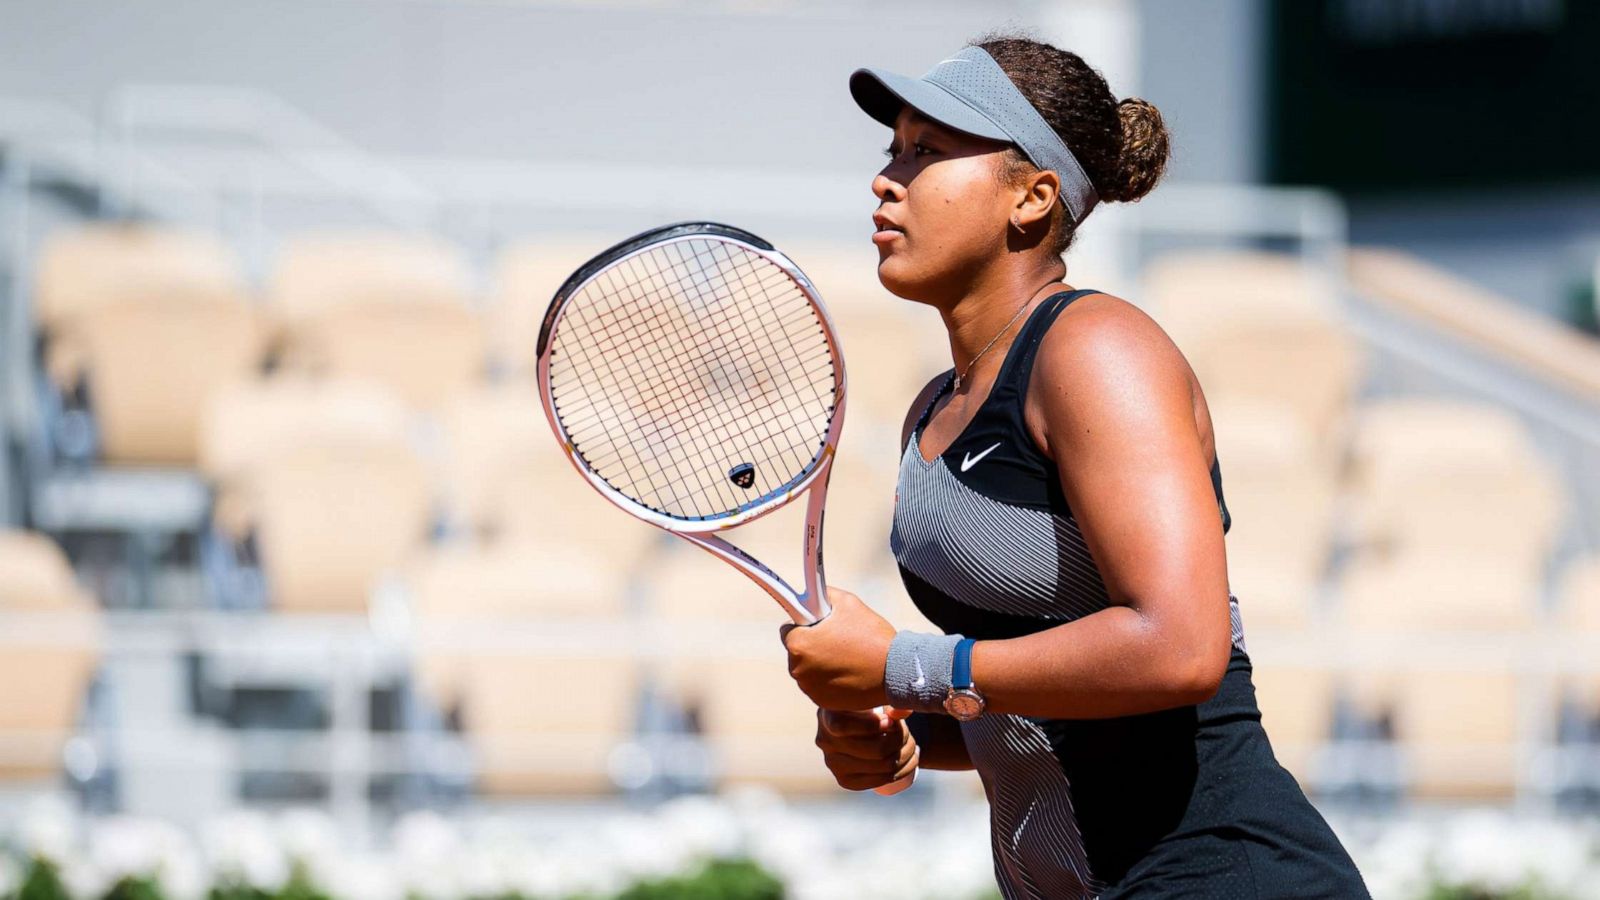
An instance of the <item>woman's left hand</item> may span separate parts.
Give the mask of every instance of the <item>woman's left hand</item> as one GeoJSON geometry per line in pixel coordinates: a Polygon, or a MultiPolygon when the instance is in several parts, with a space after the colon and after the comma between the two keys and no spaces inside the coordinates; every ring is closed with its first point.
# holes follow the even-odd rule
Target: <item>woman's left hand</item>
{"type": "Polygon", "coordinates": [[[884,676],[889,646],[896,633],[892,625],[868,607],[855,594],[830,586],[827,591],[832,613],[820,622],[810,626],[784,625],[779,632],[788,651],[788,670],[804,693],[821,708],[844,711],[868,710],[886,703],[884,676]]]}

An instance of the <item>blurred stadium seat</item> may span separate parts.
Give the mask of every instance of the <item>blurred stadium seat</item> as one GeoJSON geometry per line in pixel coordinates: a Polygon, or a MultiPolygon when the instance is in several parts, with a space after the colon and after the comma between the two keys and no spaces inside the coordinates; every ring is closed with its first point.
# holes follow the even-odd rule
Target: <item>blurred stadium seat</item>
{"type": "Polygon", "coordinates": [[[592,794],[613,792],[611,753],[630,736],[641,678],[637,660],[627,653],[607,654],[589,646],[579,653],[531,653],[491,649],[475,652],[462,669],[460,684],[460,717],[479,766],[478,788],[490,794],[592,794]]]}
{"type": "Polygon", "coordinates": [[[54,541],[44,535],[28,531],[0,530],[0,603],[6,610],[53,610],[80,606],[87,609],[94,605],[92,597],[87,597],[76,581],[66,555],[54,541]]]}
{"type": "Polygon", "coordinates": [[[245,501],[259,537],[260,555],[274,609],[286,612],[366,612],[370,593],[426,540],[434,513],[434,494],[426,465],[405,445],[391,446],[304,448],[289,451],[262,469],[252,481],[245,501]]]}
{"type": "Polygon", "coordinates": [[[54,346],[49,352],[49,370],[59,383],[70,383],[78,376],[81,348],[76,343],[76,328],[83,313],[107,302],[182,299],[204,302],[237,297],[244,290],[237,260],[217,237],[152,223],[106,222],[81,225],[52,234],[40,248],[35,275],[34,314],[41,330],[54,346]]]}
{"type": "Polygon", "coordinates": [[[99,428],[103,459],[109,463],[193,465],[197,459],[200,418],[211,395],[227,384],[251,377],[259,366],[264,343],[254,313],[237,296],[230,302],[198,302],[182,298],[106,303],[84,312],[80,321],[92,408],[99,428]]]}
{"type": "Polygon", "coordinates": [[[366,378],[380,382],[420,409],[437,409],[484,376],[487,365],[483,324],[471,304],[471,276],[464,259],[456,248],[434,239],[401,235],[371,234],[299,238],[285,246],[272,286],[270,308],[284,336],[283,364],[286,368],[325,376],[366,378]]]}
{"type": "MultiPolygon", "coordinates": [[[[416,633],[425,637],[416,653],[415,667],[427,696],[446,710],[464,703],[469,669],[478,653],[472,641],[503,627],[527,628],[554,621],[589,623],[616,621],[624,612],[626,580],[624,574],[591,548],[570,544],[500,541],[486,546],[467,542],[427,550],[405,567],[416,633]]],[[[564,683],[564,689],[582,693],[586,686],[564,683]]]]}
{"type": "Polygon", "coordinates": [[[72,392],[86,377],[90,406],[99,429],[101,456],[109,463],[193,465],[199,417],[208,395],[219,386],[247,376],[260,365],[264,348],[259,322],[247,298],[235,259],[213,238],[146,225],[105,225],[57,234],[42,251],[37,274],[38,322],[46,338],[46,369],[61,391],[72,392]]]}
{"type": "Polygon", "coordinates": [[[514,376],[531,376],[536,362],[537,338],[548,305],[564,281],[586,261],[615,242],[615,237],[562,234],[522,239],[508,246],[500,255],[497,263],[491,302],[486,312],[491,358],[496,367],[506,374],[514,376]]]}
{"type": "Polygon", "coordinates": [[[374,232],[366,233],[303,235],[286,241],[280,251],[268,294],[271,309],[280,322],[291,330],[303,322],[346,304],[369,305],[400,304],[463,304],[471,293],[471,272],[463,255],[451,244],[430,236],[374,232]]]}
{"type": "Polygon", "coordinates": [[[1305,786],[1314,787],[1317,776],[1315,765],[1317,752],[1330,737],[1333,723],[1334,678],[1329,669],[1290,665],[1264,665],[1254,664],[1253,679],[1263,726],[1267,733],[1278,761],[1305,786]]]}
{"type": "Polygon", "coordinates": [[[1564,571],[1558,591],[1558,598],[1561,620],[1565,625],[1589,632],[1600,632],[1600,556],[1589,556],[1571,562],[1564,571]]]}
{"type": "Polygon", "coordinates": [[[560,458],[560,453],[531,378],[486,385],[461,395],[442,414],[444,445],[443,473],[449,497],[453,522],[471,533],[487,536],[499,528],[505,479],[521,468],[542,463],[547,465],[554,496],[565,496],[553,490],[562,481],[574,485],[577,473],[560,458]],[[557,462],[569,471],[560,471],[557,462]]]}
{"type": "Polygon", "coordinates": [[[699,724],[712,753],[719,785],[763,784],[794,792],[829,792],[837,790],[836,782],[823,764],[814,743],[817,725],[817,709],[788,676],[784,655],[773,632],[762,645],[770,641],[770,653],[741,654],[736,650],[712,661],[697,653],[677,656],[665,678],[699,724]]]}
{"type": "Polygon", "coordinates": [[[1417,798],[1506,798],[1519,786],[1519,742],[1521,731],[1518,677],[1507,671],[1487,671],[1481,667],[1419,666],[1401,671],[1365,673],[1353,679],[1358,705],[1371,714],[1385,709],[1392,718],[1394,735],[1402,759],[1402,775],[1408,795],[1417,798]]]}
{"type": "Polygon", "coordinates": [[[1363,407],[1351,444],[1353,510],[1350,521],[1356,543],[1401,552],[1455,552],[1489,555],[1520,571],[1537,571],[1549,554],[1564,512],[1554,477],[1536,451],[1523,426],[1510,413],[1493,407],[1401,398],[1363,407]]]}
{"type": "Polygon", "coordinates": [[[1336,472],[1329,449],[1313,437],[1305,422],[1282,403],[1223,395],[1207,397],[1223,479],[1223,494],[1232,520],[1227,539],[1230,585],[1239,599],[1246,625],[1293,628],[1307,625],[1332,546],[1335,521],[1336,472]]]}
{"type": "Polygon", "coordinates": [[[77,585],[64,553],[45,535],[0,529],[0,615],[7,624],[0,632],[0,780],[40,780],[57,776],[62,767],[62,748],[75,732],[81,707],[99,659],[98,611],[94,599],[77,585]]]}
{"type": "Polygon", "coordinates": [[[1145,292],[1159,322],[1184,353],[1209,396],[1215,394],[1280,403],[1299,415],[1318,440],[1336,440],[1342,416],[1362,377],[1363,359],[1357,342],[1341,328],[1334,287],[1297,258],[1278,254],[1233,252],[1172,254],[1153,263],[1145,269],[1145,292]]]}
{"type": "Polygon", "coordinates": [[[1537,569],[1508,565],[1505,561],[1475,553],[1443,551],[1391,555],[1363,554],[1351,560],[1341,574],[1338,587],[1343,623],[1357,632],[1499,631],[1528,629],[1539,619],[1537,569]]]}
{"type": "Polygon", "coordinates": [[[406,304],[351,302],[311,316],[298,328],[289,353],[289,367],[323,376],[368,379],[384,385],[419,410],[437,410],[474,386],[486,373],[482,325],[476,314],[462,303],[428,302],[406,304]]]}

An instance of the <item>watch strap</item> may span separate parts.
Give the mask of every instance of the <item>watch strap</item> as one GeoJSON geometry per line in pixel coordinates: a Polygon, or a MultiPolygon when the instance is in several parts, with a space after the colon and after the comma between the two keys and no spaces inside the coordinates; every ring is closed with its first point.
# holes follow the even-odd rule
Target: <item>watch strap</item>
{"type": "Polygon", "coordinates": [[[951,687],[955,689],[968,689],[972,688],[971,663],[971,657],[972,649],[976,642],[974,638],[963,638],[955,646],[952,662],[951,675],[951,687]]]}

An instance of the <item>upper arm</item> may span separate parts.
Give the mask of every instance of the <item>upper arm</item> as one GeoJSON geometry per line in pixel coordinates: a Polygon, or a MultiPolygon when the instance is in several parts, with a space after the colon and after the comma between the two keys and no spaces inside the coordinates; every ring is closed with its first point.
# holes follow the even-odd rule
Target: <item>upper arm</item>
{"type": "Polygon", "coordinates": [[[1188,362],[1153,320],[1123,300],[1097,297],[1064,315],[1060,326],[1050,329],[1041,345],[1028,398],[1030,418],[1058,469],[1064,492],[1113,603],[1133,608],[1165,637],[1212,664],[1226,665],[1231,632],[1223,535],[1204,447],[1196,423],[1188,362]]]}

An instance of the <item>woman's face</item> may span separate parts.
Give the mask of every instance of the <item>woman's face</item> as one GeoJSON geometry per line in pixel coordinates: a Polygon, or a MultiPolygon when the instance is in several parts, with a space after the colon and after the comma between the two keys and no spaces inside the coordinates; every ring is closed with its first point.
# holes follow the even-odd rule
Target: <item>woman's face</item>
{"type": "Polygon", "coordinates": [[[880,204],[873,218],[876,228],[872,239],[879,252],[878,277],[889,291],[901,297],[940,306],[959,298],[982,269],[1004,252],[1007,223],[1016,198],[999,183],[1001,155],[1008,145],[948,129],[905,107],[897,117],[887,154],[890,160],[871,183],[880,204]]]}

